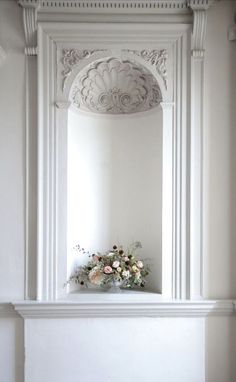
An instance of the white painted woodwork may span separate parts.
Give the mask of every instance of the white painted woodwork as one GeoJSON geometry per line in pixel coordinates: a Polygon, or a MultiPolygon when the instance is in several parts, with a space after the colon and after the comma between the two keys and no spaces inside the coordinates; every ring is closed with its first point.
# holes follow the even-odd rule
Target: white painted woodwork
{"type": "MultiPolygon", "coordinates": [[[[1,130],[0,166],[2,179],[0,204],[1,214],[0,289],[1,301],[7,301],[0,305],[0,380],[5,382],[24,382],[24,345],[26,353],[26,370],[37,379],[46,381],[45,374],[50,372],[49,381],[58,378],[73,379],[75,373],[82,372],[83,382],[86,382],[87,369],[80,368],[86,364],[86,359],[93,359],[91,348],[97,352],[96,344],[100,344],[105,338],[104,332],[99,330],[107,329],[108,318],[94,318],[92,334],[88,336],[88,329],[91,325],[87,317],[67,321],[63,301],[59,309],[60,315],[64,315],[63,320],[52,319],[55,302],[50,302],[45,313],[41,306],[36,309],[38,318],[25,320],[25,327],[30,335],[24,338],[23,320],[9,302],[35,296],[34,275],[36,271],[34,241],[35,223],[34,212],[27,224],[31,228],[27,235],[31,238],[30,250],[24,251],[25,235],[24,229],[25,157],[25,108],[24,104],[25,76],[24,40],[22,30],[22,9],[12,1],[2,0],[0,6],[1,43],[7,54],[0,71],[1,86],[0,90],[1,130]],[[81,363],[78,363],[78,351],[71,353],[71,347],[81,350],[81,363]],[[29,278],[24,273],[24,261],[30,255],[27,267],[29,278]],[[42,319],[43,314],[50,315],[50,320],[42,319]],[[26,293],[24,296],[24,281],[26,285],[26,293]],[[79,348],[81,337],[83,347],[79,348]]],[[[227,29],[232,23],[232,16],[235,12],[235,1],[219,1],[208,12],[206,66],[204,83],[206,87],[204,114],[205,121],[203,134],[204,152],[203,170],[204,176],[203,200],[204,204],[204,220],[203,231],[205,244],[203,250],[205,269],[203,274],[204,280],[204,295],[212,299],[209,303],[213,303],[216,296],[223,299],[235,296],[235,275],[234,194],[235,172],[233,163],[235,159],[235,137],[234,132],[235,110],[233,103],[235,96],[235,44],[227,40],[227,29]]],[[[217,315],[204,319],[205,325],[204,339],[201,327],[196,324],[202,318],[163,317],[170,314],[166,307],[159,313],[155,307],[155,314],[164,314],[161,318],[155,317],[134,317],[131,325],[124,328],[124,324],[132,318],[111,318],[109,325],[109,340],[123,330],[125,336],[124,340],[116,343],[115,352],[110,351],[114,345],[114,341],[109,342],[109,374],[116,370],[118,361],[115,354],[123,355],[123,349],[128,347],[126,359],[133,349],[131,343],[135,337],[137,345],[143,344],[145,352],[140,349],[140,358],[135,358],[134,365],[142,363],[144,371],[156,376],[158,372],[170,379],[164,364],[174,375],[174,380],[178,382],[188,381],[207,382],[211,381],[218,382],[236,380],[235,359],[235,316],[226,317],[229,313],[227,301],[224,309],[220,308],[217,315]],[[149,327],[151,332],[145,343],[145,335],[149,327]],[[195,346],[195,337],[200,338],[199,346],[195,346]]],[[[29,185],[30,205],[35,207],[34,194],[35,181],[32,177],[36,163],[35,136],[35,112],[32,106],[32,91],[28,96],[31,101],[29,131],[31,135],[28,140],[29,185]]],[[[77,15],[74,8],[59,11],[57,6],[57,13],[51,12],[50,18],[59,21],[65,11],[64,20],[109,20],[112,9],[105,9],[106,14],[94,15],[96,9],[92,8],[89,12],[85,8],[77,15]]],[[[189,10],[174,9],[170,10],[152,8],[147,18],[150,21],[192,22],[192,16],[189,10]]],[[[36,57],[29,57],[31,64],[27,66],[30,72],[29,83],[31,90],[35,90],[33,78],[36,64],[36,57]]],[[[114,17],[118,21],[130,20],[133,16],[127,14],[124,8],[114,17]]],[[[101,370],[100,358],[96,360],[96,377],[104,380],[107,376],[101,370]]],[[[137,8],[133,20],[143,21],[142,9],[137,8]]],[[[67,314],[79,315],[76,302],[72,309],[68,307],[67,314]]],[[[189,309],[198,316],[202,301],[198,301],[199,309],[190,304],[189,309]]],[[[45,20],[49,17],[47,12],[38,15],[38,20],[45,20]]],[[[68,107],[67,103],[58,101],[58,107],[68,107]]],[[[124,372],[116,378],[124,381],[124,372]]],[[[200,314],[206,316],[206,305],[200,314]]],[[[184,314],[178,309],[178,315],[184,314]]]]}
{"type": "Polygon", "coordinates": [[[54,302],[42,302],[32,301],[14,302],[13,304],[16,311],[19,314],[25,319],[40,318],[47,318],[98,317],[191,317],[224,316],[236,315],[236,302],[231,300],[225,301],[206,301],[193,301],[187,300],[183,301],[174,301],[162,299],[161,295],[155,293],[135,292],[131,293],[127,292],[114,296],[97,292],[99,293],[78,293],[71,295],[69,300],[65,300],[54,302]]]}
{"type": "MultiPolygon", "coordinates": [[[[95,60],[120,55],[125,59],[131,58],[145,67],[156,77],[161,90],[163,104],[173,104],[173,110],[166,111],[163,120],[163,172],[165,179],[163,179],[163,258],[162,277],[164,281],[163,295],[174,298],[200,298],[202,294],[202,135],[203,95],[203,70],[197,68],[197,58],[201,58],[203,67],[204,42],[206,27],[206,11],[213,1],[205,1],[192,0],[188,4],[180,1],[149,3],[150,7],[154,9],[165,6],[165,13],[186,14],[193,10],[194,16],[192,43],[190,39],[191,25],[166,23],[166,24],[148,24],[148,13],[143,2],[106,2],[106,13],[115,7],[117,15],[126,6],[129,17],[135,17],[137,9],[143,9],[147,24],[124,23],[118,31],[115,24],[91,24],[88,31],[86,24],[55,23],[53,17],[50,23],[40,22],[40,12],[48,12],[57,7],[54,3],[41,1],[38,9],[36,3],[25,0],[19,3],[26,9],[32,20],[30,29],[25,19],[26,40],[32,39],[32,26],[38,28],[39,96],[38,203],[38,236],[37,299],[50,300],[61,296],[64,282],[59,276],[66,273],[61,268],[65,266],[66,246],[66,223],[59,223],[58,211],[66,217],[65,197],[66,191],[61,176],[61,167],[66,177],[65,150],[62,145],[67,141],[62,136],[60,124],[67,120],[67,110],[63,107],[60,113],[60,118],[55,117],[56,108],[70,102],[69,95],[76,76],[95,60]],[[193,61],[190,72],[188,63],[190,50],[192,51],[193,61]],[[153,52],[165,52],[165,56],[159,58],[158,53],[153,61],[153,52]],[[36,13],[39,21],[34,25],[36,13]]],[[[80,11],[87,7],[91,13],[95,12],[96,3],[92,1],[85,3],[77,1],[60,4],[62,8],[66,5],[70,11],[78,7],[80,11]]]]}

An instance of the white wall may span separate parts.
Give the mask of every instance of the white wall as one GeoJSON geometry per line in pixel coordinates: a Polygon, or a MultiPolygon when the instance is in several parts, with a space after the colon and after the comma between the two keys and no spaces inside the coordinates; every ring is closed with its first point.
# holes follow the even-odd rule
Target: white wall
{"type": "Polygon", "coordinates": [[[144,258],[151,267],[152,271],[148,280],[147,288],[161,292],[162,246],[161,240],[162,232],[162,111],[160,107],[147,112],[122,116],[100,116],[77,113],[73,111],[69,111],[68,132],[68,229],[69,254],[71,248],[78,243],[90,252],[110,250],[114,244],[126,247],[135,241],[141,241],[143,247],[137,254],[140,258],[144,258]]]}
{"type": "MultiPolygon", "coordinates": [[[[205,297],[236,297],[236,258],[235,254],[236,192],[236,149],[236,126],[235,88],[236,44],[227,40],[227,28],[233,21],[233,14],[236,9],[236,3],[232,1],[222,1],[216,4],[209,10],[208,19],[206,65],[206,94],[204,144],[204,176],[205,180],[204,201],[204,250],[206,255],[205,270],[205,297]]],[[[24,140],[25,130],[24,89],[25,72],[24,65],[25,60],[23,51],[24,42],[21,10],[13,0],[0,1],[0,43],[7,52],[6,62],[0,67],[0,172],[1,176],[0,199],[0,300],[23,299],[24,293],[24,160],[25,153],[24,140]]],[[[227,318],[218,317],[208,319],[206,330],[206,366],[207,382],[235,382],[236,378],[235,356],[236,332],[235,318],[227,318]]],[[[10,318],[10,313],[3,314],[0,309],[0,382],[23,382],[23,326],[20,318],[10,318]]],[[[51,329],[51,339],[55,340],[63,336],[63,343],[59,344],[59,353],[60,357],[71,348],[72,333],[86,328],[86,319],[80,319],[72,327],[63,320],[56,325],[51,321],[38,326],[38,321],[32,323],[35,339],[42,342],[32,342],[31,346],[38,346],[40,354],[44,356],[45,343],[41,337],[51,329]],[[60,335],[54,331],[57,327],[61,330],[60,335]],[[80,322],[82,327],[77,328],[80,322]],[[63,347],[66,340],[67,346],[63,347]]],[[[159,320],[152,319],[152,333],[143,332],[147,335],[148,342],[141,336],[140,329],[144,329],[138,321],[132,322],[133,331],[139,332],[137,337],[140,344],[145,344],[152,349],[157,349],[159,356],[161,335],[158,328],[159,320]]],[[[109,335],[116,335],[124,326],[122,318],[114,325],[113,320],[109,321],[109,335]]],[[[95,320],[92,326],[92,333],[100,333],[100,340],[107,321],[95,320]]],[[[88,328],[86,340],[82,347],[84,357],[87,350],[96,345],[96,337],[89,336],[88,328]]],[[[187,321],[179,319],[185,329],[184,344],[188,344],[187,334],[191,340],[194,333],[188,330],[188,325],[194,325],[191,318],[187,321]]],[[[111,362],[109,372],[117,367],[116,353],[108,356],[111,362]]],[[[202,353],[197,352],[192,359],[192,367],[197,367],[202,353]]],[[[115,350],[121,354],[126,343],[121,341],[115,350]]],[[[173,337],[178,336],[177,320],[172,319],[174,324],[173,337]]],[[[153,359],[150,354],[155,374],[157,368],[158,356],[153,359]]],[[[171,367],[169,359],[165,358],[160,366],[171,367]]],[[[160,319],[162,329],[168,320],[160,319]]],[[[76,353],[73,348],[73,361],[77,362],[76,353]]],[[[33,357],[32,348],[28,348],[29,352],[28,356],[33,357]]],[[[125,331],[129,337],[130,328],[126,327],[125,331]]],[[[56,373],[55,369],[49,368],[50,373],[56,373]]],[[[181,345],[182,335],[177,343],[181,345]]],[[[197,333],[203,334],[199,327],[197,333]]],[[[186,362],[180,366],[186,368],[186,362]]],[[[190,351],[187,345],[184,350],[190,351]]],[[[188,371],[197,369],[186,370],[185,379],[188,371]]],[[[135,359],[140,360],[136,353],[135,359]]]]}
{"type": "Polygon", "coordinates": [[[221,1],[210,8],[208,15],[208,20],[206,44],[206,62],[205,83],[206,87],[205,100],[204,161],[204,180],[205,184],[204,195],[204,241],[205,273],[204,277],[205,289],[205,296],[209,298],[223,298],[236,297],[236,177],[236,43],[227,40],[228,27],[234,23],[234,14],[236,10],[236,1],[221,1]]]}
{"type": "MultiPolygon", "coordinates": [[[[25,77],[24,38],[21,11],[13,1],[0,1],[0,44],[6,52],[7,56],[0,69],[0,177],[1,181],[0,190],[0,301],[9,301],[13,299],[22,299],[24,295],[24,173],[25,166],[24,162],[25,154],[24,139],[25,132],[24,128],[25,124],[25,91],[24,87],[25,77]]],[[[23,320],[17,317],[5,306],[0,304],[0,382],[23,382],[23,320]]]]}
{"type": "Polygon", "coordinates": [[[26,357],[27,361],[26,368],[26,382],[56,381],[63,382],[70,380],[89,382],[93,381],[100,382],[141,382],[145,380],[149,382],[204,382],[204,319],[185,319],[135,318],[117,319],[101,318],[93,319],[27,320],[26,331],[26,357]],[[35,365],[33,371],[30,365],[35,365]]]}
{"type": "Polygon", "coordinates": [[[21,12],[14,2],[10,1],[0,1],[0,44],[6,52],[6,60],[0,68],[0,114],[1,118],[0,123],[0,172],[1,176],[0,199],[0,241],[1,245],[0,252],[0,299],[9,299],[22,298],[24,294],[24,198],[25,147],[24,144],[25,132],[24,128],[25,124],[25,60],[23,52],[24,48],[24,38],[21,12]]]}

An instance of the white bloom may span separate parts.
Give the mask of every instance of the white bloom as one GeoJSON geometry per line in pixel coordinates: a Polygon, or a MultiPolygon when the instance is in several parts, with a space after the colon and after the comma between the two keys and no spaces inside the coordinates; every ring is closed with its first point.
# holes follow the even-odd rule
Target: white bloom
{"type": "Polygon", "coordinates": [[[129,258],[127,256],[123,259],[126,261],[129,261],[129,258]]]}
{"type": "Polygon", "coordinates": [[[116,261],[113,262],[112,267],[114,268],[118,268],[120,264],[120,262],[116,260],[116,261]]]}
{"type": "Polygon", "coordinates": [[[127,278],[131,275],[130,274],[129,270],[126,270],[122,272],[122,276],[126,278],[127,278]]]}
{"type": "Polygon", "coordinates": [[[122,268],[120,267],[118,267],[117,270],[119,272],[121,272],[122,268]]]}
{"type": "Polygon", "coordinates": [[[138,268],[143,268],[143,262],[141,261],[137,261],[137,264],[138,268]]]}
{"type": "Polygon", "coordinates": [[[139,271],[136,265],[133,265],[132,268],[133,271],[135,272],[139,271]]]}

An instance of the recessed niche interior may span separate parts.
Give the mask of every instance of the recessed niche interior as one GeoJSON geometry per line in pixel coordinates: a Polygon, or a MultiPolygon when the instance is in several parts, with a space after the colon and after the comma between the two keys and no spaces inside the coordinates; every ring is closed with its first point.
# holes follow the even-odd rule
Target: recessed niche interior
{"type": "MultiPolygon", "coordinates": [[[[69,278],[73,268],[86,262],[88,254],[80,254],[72,249],[78,244],[91,253],[98,251],[103,252],[111,249],[114,244],[121,245],[125,248],[134,241],[142,242],[142,248],[136,253],[139,258],[145,259],[150,266],[151,270],[145,290],[161,293],[162,287],[162,132],[163,126],[160,99],[150,107],[150,99],[153,95],[148,94],[144,105],[141,98],[148,89],[143,77],[137,87],[137,79],[130,78],[131,69],[127,65],[122,68],[119,62],[113,60],[112,65],[103,65],[103,77],[93,74],[93,80],[96,84],[89,82],[89,91],[93,90],[93,96],[86,89],[87,102],[81,105],[84,99],[77,100],[77,104],[73,103],[68,113],[67,196],[67,274],[69,278]],[[102,110],[98,111],[94,102],[95,97],[102,110]],[[119,68],[126,70],[126,73],[120,73],[119,68]],[[135,110],[135,101],[140,111],[135,110]],[[111,112],[104,112],[107,106],[111,112]],[[137,98],[142,104],[138,106],[137,98]],[[115,65],[118,74],[113,70],[115,65]],[[123,79],[128,74],[127,81],[123,79]],[[122,102],[122,96],[124,101],[124,108],[122,102]]],[[[76,94],[76,89],[81,91],[77,78],[75,82],[76,86],[71,91],[72,96],[76,94]]],[[[84,81],[85,73],[81,73],[79,81],[84,81]]],[[[154,79],[148,78],[149,83],[157,85],[154,79]]],[[[136,71],[136,66],[132,70],[136,71]]]]}

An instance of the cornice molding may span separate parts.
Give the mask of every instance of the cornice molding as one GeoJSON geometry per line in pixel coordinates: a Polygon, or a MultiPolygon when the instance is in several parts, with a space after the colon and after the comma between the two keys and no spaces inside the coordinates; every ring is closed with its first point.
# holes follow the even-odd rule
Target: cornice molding
{"type": "Polygon", "coordinates": [[[211,5],[216,1],[214,0],[188,0],[188,4],[189,8],[190,8],[194,11],[201,10],[205,10],[209,9],[211,5]]]}
{"type": "Polygon", "coordinates": [[[33,7],[35,3],[39,3],[39,11],[42,12],[56,10],[60,12],[73,12],[77,10],[78,12],[91,13],[97,12],[108,13],[143,13],[148,13],[153,12],[160,13],[184,13],[188,12],[188,5],[187,0],[98,0],[100,1],[92,0],[23,0],[18,0],[19,4],[25,7],[33,7]]]}
{"type": "Polygon", "coordinates": [[[184,317],[196,317],[219,316],[230,316],[235,314],[235,302],[231,300],[207,301],[154,301],[150,300],[138,302],[137,300],[122,301],[122,299],[114,299],[114,301],[104,301],[94,298],[97,296],[81,301],[48,302],[26,301],[13,303],[14,308],[19,315],[25,319],[39,318],[43,319],[52,318],[68,318],[97,317],[184,317]]]}
{"type": "Polygon", "coordinates": [[[105,15],[118,16],[119,14],[128,15],[135,15],[139,14],[143,15],[180,14],[189,14],[194,11],[194,34],[195,46],[194,50],[199,51],[204,51],[201,47],[202,44],[198,44],[204,37],[205,32],[204,28],[205,20],[204,13],[198,14],[198,12],[205,12],[215,0],[98,0],[85,0],[87,1],[77,0],[17,0],[18,4],[23,7],[23,18],[26,44],[25,55],[37,55],[37,14],[43,13],[48,14],[49,18],[55,13],[63,15],[71,13],[73,14],[88,14],[105,15]],[[200,28],[203,32],[199,33],[200,28]]]}

